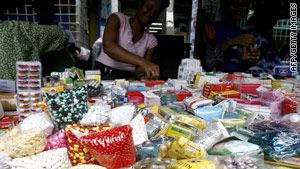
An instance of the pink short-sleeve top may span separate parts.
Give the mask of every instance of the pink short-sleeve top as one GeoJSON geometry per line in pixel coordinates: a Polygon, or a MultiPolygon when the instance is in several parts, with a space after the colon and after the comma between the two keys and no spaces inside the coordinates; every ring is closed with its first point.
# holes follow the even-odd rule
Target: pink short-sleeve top
{"type": "MultiPolygon", "coordinates": [[[[130,52],[142,57],[144,57],[147,50],[153,48],[158,45],[157,44],[157,40],[154,35],[145,30],[144,34],[141,39],[137,42],[133,44],[132,38],[133,40],[133,36],[129,20],[131,18],[121,13],[113,13],[117,15],[120,21],[120,25],[118,39],[118,44],[125,49],[130,52]]],[[[135,71],[136,66],[130,64],[117,61],[107,55],[104,51],[105,50],[101,50],[101,52],[99,56],[96,60],[101,63],[108,66],[116,69],[128,71],[132,72],[135,71]]]]}

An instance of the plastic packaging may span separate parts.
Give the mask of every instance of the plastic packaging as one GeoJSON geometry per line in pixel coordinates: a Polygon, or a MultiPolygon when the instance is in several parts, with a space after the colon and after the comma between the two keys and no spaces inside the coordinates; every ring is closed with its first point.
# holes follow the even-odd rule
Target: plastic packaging
{"type": "Polygon", "coordinates": [[[245,141],[237,140],[229,140],[217,144],[212,147],[208,152],[209,155],[223,155],[230,156],[245,155],[249,155],[253,156],[254,155],[260,155],[258,154],[262,153],[262,149],[257,145],[245,141]]]}
{"type": "Polygon", "coordinates": [[[101,166],[103,166],[109,169],[119,168],[132,166],[136,161],[136,154],[133,141],[132,134],[132,129],[129,125],[125,125],[100,132],[80,137],[81,143],[85,145],[89,149],[101,166]]]}
{"type": "Polygon", "coordinates": [[[183,123],[191,125],[201,130],[204,130],[206,128],[206,124],[204,120],[199,118],[192,115],[180,115],[176,118],[174,119],[183,123]]]}
{"type": "Polygon", "coordinates": [[[191,112],[196,109],[202,107],[208,107],[212,106],[212,104],[214,101],[210,99],[205,98],[193,97],[189,97],[185,99],[183,100],[185,101],[183,101],[185,105],[185,107],[187,111],[191,111],[191,112]]]}
{"type": "Polygon", "coordinates": [[[145,122],[143,116],[140,114],[138,114],[130,123],[130,125],[133,129],[132,133],[134,142],[134,145],[137,145],[142,143],[147,140],[148,140],[148,138],[145,122]]]}
{"type": "Polygon", "coordinates": [[[298,102],[294,100],[289,97],[285,97],[282,107],[282,113],[285,114],[296,113],[297,111],[298,102]]]}
{"type": "Polygon", "coordinates": [[[194,158],[190,159],[180,160],[175,161],[169,169],[203,169],[201,168],[210,169],[216,169],[215,164],[211,161],[205,160],[203,159],[194,158]]]}
{"type": "Polygon", "coordinates": [[[166,157],[167,152],[171,145],[174,139],[171,137],[166,136],[163,136],[159,137],[154,137],[148,140],[137,146],[136,147],[137,152],[138,154],[137,161],[139,161],[148,158],[156,158],[161,159],[166,157]]]}
{"type": "Polygon", "coordinates": [[[108,122],[111,113],[111,109],[110,106],[102,101],[98,101],[93,106],[89,108],[88,113],[84,116],[80,122],[80,124],[87,126],[94,126],[104,124],[108,122]]]}
{"type": "Polygon", "coordinates": [[[249,142],[253,143],[258,145],[264,150],[265,156],[275,159],[280,159],[288,157],[291,157],[300,153],[300,140],[299,142],[300,134],[300,126],[298,123],[294,123],[281,121],[282,122],[274,121],[264,121],[252,124],[251,124],[248,128],[254,132],[255,134],[251,139],[250,137],[249,142]]]}
{"type": "Polygon", "coordinates": [[[33,155],[41,152],[45,149],[46,143],[46,139],[42,130],[35,128],[7,137],[2,140],[4,143],[5,147],[4,152],[7,152],[12,158],[16,158],[33,155]]]}
{"type": "Polygon", "coordinates": [[[47,140],[47,144],[45,150],[45,151],[50,150],[58,149],[59,148],[63,148],[67,146],[66,143],[67,145],[67,138],[65,134],[65,130],[63,129],[60,130],[56,133],[53,135],[48,137],[47,140]]]}
{"type": "Polygon", "coordinates": [[[4,112],[1,101],[0,104],[0,118],[1,120],[4,116],[4,112]]]}
{"type": "Polygon", "coordinates": [[[45,135],[46,138],[51,135],[52,135],[53,129],[54,129],[54,125],[52,121],[48,115],[44,113],[36,113],[38,114],[33,114],[23,120],[18,126],[21,130],[21,131],[25,131],[34,128],[38,128],[44,131],[45,135]]]}
{"type": "Polygon", "coordinates": [[[74,124],[72,125],[68,125],[65,130],[68,141],[67,144],[68,154],[71,162],[73,166],[80,164],[98,164],[98,163],[95,158],[91,153],[86,147],[80,143],[80,139],[83,135],[87,135],[91,133],[101,132],[99,131],[105,130],[111,127],[111,125],[91,126],[90,127],[81,125],[74,124]]]}
{"type": "Polygon", "coordinates": [[[65,128],[67,124],[74,123],[79,123],[80,121],[87,112],[88,111],[87,102],[87,87],[88,86],[84,85],[75,88],[71,90],[61,92],[53,94],[48,95],[47,94],[45,98],[48,109],[54,122],[56,128],[59,129],[65,128]]]}
{"type": "Polygon", "coordinates": [[[135,111],[135,107],[132,105],[126,105],[124,106],[123,106],[112,109],[111,113],[110,122],[114,124],[124,125],[128,125],[133,117],[134,111],[135,111]]]}
{"type": "Polygon", "coordinates": [[[10,160],[11,162],[11,159],[8,154],[4,152],[0,152],[0,168],[3,169],[11,169],[11,166],[7,163],[9,163],[10,160]]]}
{"type": "Polygon", "coordinates": [[[67,153],[67,149],[65,148],[61,148],[59,149],[46,151],[38,154],[37,155],[29,156],[21,158],[16,158],[9,162],[13,169],[14,168],[31,169],[35,168],[42,169],[50,169],[48,168],[55,169],[67,169],[71,168],[71,164],[68,158],[67,153]]]}
{"type": "Polygon", "coordinates": [[[229,137],[229,134],[225,127],[223,126],[221,122],[212,122],[207,128],[203,130],[202,134],[197,139],[193,140],[197,145],[202,147],[206,150],[212,149],[211,148],[212,146],[222,140],[229,137]]]}
{"type": "Polygon", "coordinates": [[[168,169],[175,161],[175,159],[171,159],[167,158],[163,159],[149,158],[139,161],[133,165],[133,168],[136,169],[144,169],[149,168],[164,169],[168,169]]]}
{"type": "Polygon", "coordinates": [[[201,159],[205,158],[207,154],[204,148],[187,139],[184,137],[176,137],[176,139],[172,144],[167,153],[167,157],[178,159],[182,159],[197,158],[201,159]]]}
{"type": "Polygon", "coordinates": [[[291,114],[284,115],[281,120],[282,121],[284,121],[296,123],[300,123],[300,114],[296,113],[289,113],[291,114]]]}
{"type": "Polygon", "coordinates": [[[204,120],[208,124],[215,119],[219,119],[222,118],[223,113],[224,109],[223,106],[215,106],[217,107],[213,107],[199,108],[195,109],[194,112],[195,116],[200,118],[204,120]]]}
{"type": "Polygon", "coordinates": [[[33,62],[17,61],[16,64],[16,82],[17,94],[16,98],[17,102],[17,109],[19,117],[22,121],[24,115],[28,116],[27,115],[41,112],[42,110],[39,108],[32,106],[32,104],[41,101],[41,63],[39,62],[33,62]]]}
{"type": "Polygon", "coordinates": [[[208,156],[208,160],[211,160],[216,166],[216,168],[221,169],[237,168],[252,169],[260,169],[264,168],[264,159],[263,155],[251,156],[216,156],[212,155],[214,156],[208,156]]]}
{"type": "Polygon", "coordinates": [[[199,129],[191,125],[187,124],[178,121],[174,121],[176,122],[170,124],[168,130],[166,134],[166,136],[181,136],[186,138],[190,140],[191,139],[199,134],[199,129]]]}

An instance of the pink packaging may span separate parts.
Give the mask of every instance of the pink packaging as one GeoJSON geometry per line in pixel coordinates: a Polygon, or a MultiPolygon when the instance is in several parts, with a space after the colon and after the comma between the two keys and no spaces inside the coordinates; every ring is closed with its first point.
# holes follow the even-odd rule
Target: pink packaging
{"type": "Polygon", "coordinates": [[[260,100],[260,104],[263,106],[267,106],[271,108],[271,116],[276,119],[280,118],[281,117],[282,107],[284,99],[283,95],[282,97],[278,98],[278,100],[276,101],[274,101],[263,99],[260,100]]]}
{"type": "Polygon", "coordinates": [[[66,147],[67,137],[66,139],[65,131],[66,130],[62,129],[60,130],[53,135],[48,137],[47,140],[47,144],[45,150],[45,151],[50,150],[59,149],[57,148],[62,148],[66,147]]]}
{"type": "Polygon", "coordinates": [[[274,91],[269,91],[268,89],[261,86],[262,87],[257,88],[256,90],[258,94],[259,97],[265,100],[268,100],[275,101],[282,97],[284,95],[281,93],[281,89],[280,88],[278,89],[272,90],[274,91]]]}

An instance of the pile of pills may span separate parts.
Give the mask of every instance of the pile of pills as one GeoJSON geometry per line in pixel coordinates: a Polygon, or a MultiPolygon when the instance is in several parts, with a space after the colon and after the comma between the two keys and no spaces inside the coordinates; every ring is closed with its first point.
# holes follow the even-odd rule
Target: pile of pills
{"type": "Polygon", "coordinates": [[[51,150],[55,149],[62,148],[66,147],[67,139],[67,138],[65,134],[65,130],[63,129],[59,130],[58,132],[51,136],[47,138],[47,144],[45,150],[51,150]]]}
{"type": "Polygon", "coordinates": [[[118,127],[100,132],[94,134],[88,135],[81,137],[81,142],[90,150],[97,160],[99,164],[109,169],[128,167],[132,166],[136,161],[136,153],[133,141],[132,134],[132,128],[128,125],[123,125],[125,126],[118,127]]]}
{"type": "Polygon", "coordinates": [[[8,154],[4,152],[0,152],[0,168],[3,169],[10,169],[11,168],[9,164],[8,163],[10,160],[11,162],[11,159],[8,154]]]}
{"type": "Polygon", "coordinates": [[[44,131],[46,137],[50,136],[52,134],[54,127],[54,125],[52,121],[48,115],[44,113],[36,113],[38,114],[33,114],[28,117],[24,119],[22,123],[21,122],[19,126],[21,130],[21,131],[25,131],[34,128],[38,128],[44,131]]]}
{"type": "Polygon", "coordinates": [[[133,134],[134,145],[137,145],[142,143],[147,140],[148,140],[148,138],[145,122],[143,116],[140,114],[138,114],[130,123],[130,125],[133,129],[132,136],[133,134]]]}
{"type": "Polygon", "coordinates": [[[55,126],[59,129],[65,128],[67,124],[74,123],[78,123],[88,111],[87,100],[87,87],[88,86],[84,85],[76,88],[58,93],[52,94],[46,97],[46,102],[48,109],[55,124],[55,126]]]}
{"type": "Polygon", "coordinates": [[[35,113],[40,112],[43,110],[36,104],[41,101],[41,63],[39,62],[32,62],[18,61],[16,64],[16,68],[17,74],[16,74],[17,96],[17,109],[19,116],[20,119],[23,119],[22,116],[26,116],[35,113]]]}
{"type": "Polygon", "coordinates": [[[67,155],[67,149],[65,148],[61,148],[59,149],[46,151],[38,154],[36,155],[20,158],[16,158],[14,159],[10,162],[9,163],[12,168],[13,169],[51,169],[68,169],[72,167],[67,155]]]}
{"type": "Polygon", "coordinates": [[[96,160],[93,155],[89,152],[89,150],[80,143],[80,137],[84,135],[87,135],[93,133],[99,132],[103,130],[109,129],[111,126],[107,124],[105,125],[89,127],[81,125],[74,124],[72,125],[68,125],[65,130],[66,132],[67,139],[67,143],[68,155],[73,166],[83,164],[98,164],[96,160]]]}
{"type": "Polygon", "coordinates": [[[257,169],[259,168],[257,162],[256,162],[249,157],[247,156],[243,156],[245,157],[232,157],[218,158],[216,157],[212,159],[215,164],[220,164],[221,167],[219,168],[224,169],[257,169]]]}
{"type": "Polygon", "coordinates": [[[108,120],[110,116],[111,110],[110,106],[108,105],[98,105],[100,106],[96,105],[98,106],[93,106],[89,109],[87,114],[84,116],[80,122],[80,124],[87,126],[94,126],[103,124],[107,123],[108,120]]]}
{"type": "Polygon", "coordinates": [[[131,105],[127,105],[123,106],[112,109],[111,114],[110,120],[112,122],[110,123],[123,125],[128,125],[133,117],[135,109],[135,106],[131,105]]]}
{"type": "Polygon", "coordinates": [[[45,149],[46,143],[46,139],[43,131],[39,129],[35,128],[34,128],[32,129],[31,129],[4,139],[5,148],[4,152],[6,152],[13,158],[17,158],[21,157],[30,156],[41,152],[45,149]]]}

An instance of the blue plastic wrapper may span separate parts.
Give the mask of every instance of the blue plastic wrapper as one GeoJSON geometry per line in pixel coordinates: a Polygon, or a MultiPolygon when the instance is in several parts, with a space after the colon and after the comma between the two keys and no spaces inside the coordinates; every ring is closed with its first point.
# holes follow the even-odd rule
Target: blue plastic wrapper
{"type": "Polygon", "coordinates": [[[223,115],[224,108],[221,106],[215,106],[217,107],[213,107],[199,108],[195,109],[194,112],[195,116],[200,118],[204,120],[205,120],[205,121],[208,125],[212,120],[217,119],[221,119],[223,115]]]}
{"type": "Polygon", "coordinates": [[[261,121],[263,122],[256,123],[249,126],[249,129],[253,131],[255,134],[251,139],[250,137],[249,141],[262,147],[266,156],[275,159],[280,159],[300,154],[300,125],[296,123],[286,122],[265,121],[261,121]]]}

